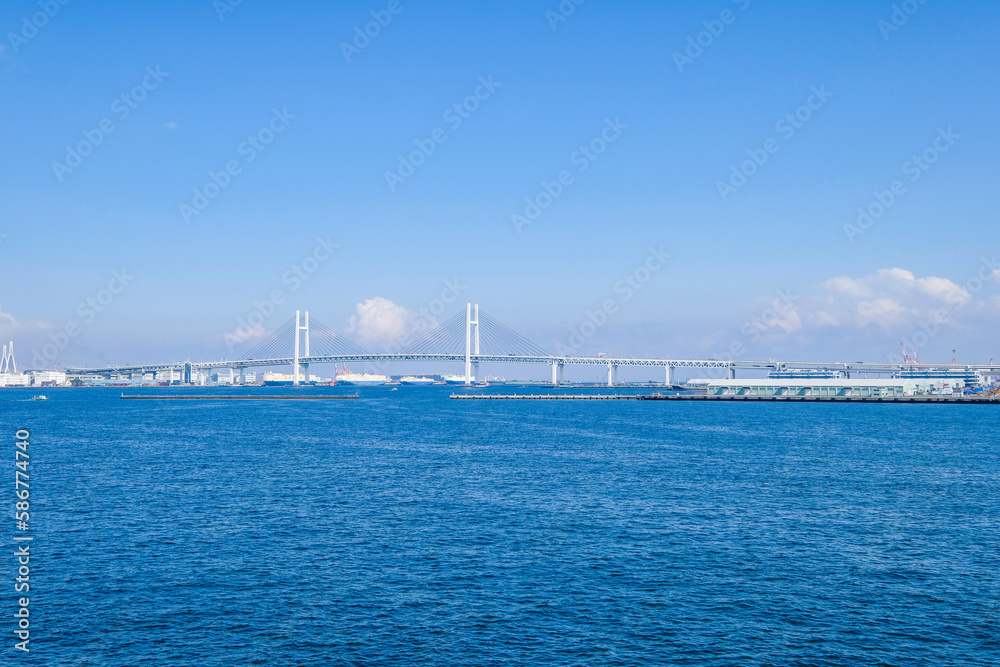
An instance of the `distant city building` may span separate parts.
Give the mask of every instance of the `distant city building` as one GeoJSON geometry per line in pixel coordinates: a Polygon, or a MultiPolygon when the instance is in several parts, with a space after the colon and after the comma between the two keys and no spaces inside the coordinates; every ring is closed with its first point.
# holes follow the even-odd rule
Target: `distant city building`
{"type": "Polygon", "coordinates": [[[906,369],[899,371],[898,377],[906,379],[931,379],[960,381],[965,385],[982,385],[986,384],[983,374],[978,370],[967,368],[959,368],[957,369],[906,369]]]}
{"type": "Polygon", "coordinates": [[[50,370],[35,370],[29,372],[31,379],[31,385],[40,387],[51,386],[59,386],[67,384],[67,376],[64,371],[50,370]]]}
{"type": "Polygon", "coordinates": [[[31,376],[17,373],[0,373],[0,387],[28,386],[31,382],[31,376]]]}
{"type": "Polygon", "coordinates": [[[211,379],[215,384],[226,385],[235,384],[238,377],[231,371],[220,371],[212,375],[211,379]]]}

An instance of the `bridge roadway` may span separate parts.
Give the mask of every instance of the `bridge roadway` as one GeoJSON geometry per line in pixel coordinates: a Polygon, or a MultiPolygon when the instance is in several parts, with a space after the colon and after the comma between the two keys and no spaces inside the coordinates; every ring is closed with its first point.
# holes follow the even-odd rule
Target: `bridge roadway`
{"type": "MultiPolygon", "coordinates": [[[[903,364],[851,362],[818,362],[731,360],[713,360],[617,357],[531,356],[471,354],[467,359],[473,363],[514,363],[543,364],[552,366],[554,379],[558,368],[570,365],[605,366],[611,370],[618,367],[658,367],[666,369],[668,382],[672,383],[674,369],[725,369],[730,377],[735,377],[735,369],[754,370],[823,370],[842,371],[849,374],[860,373],[897,373],[904,369],[917,367],[923,370],[944,370],[967,369],[977,370],[989,375],[1000,375],[1000,366],[968,364],[903,364]]],[[[103,368],[75,368],[66,370],[68,374],[76,376],[92,376],[183,371],[189,363],[192,370],[229,369],[236,371],[249,368],[294,365],[294,357],[283,358],[227,360],[205,362],[182,362],[155,364],[111,366],[103,368]]],[[[299,356],[299,364],[401,362],[466,362],[467,358],[465,354],[357,354],[322,356],[299,356]]]]}

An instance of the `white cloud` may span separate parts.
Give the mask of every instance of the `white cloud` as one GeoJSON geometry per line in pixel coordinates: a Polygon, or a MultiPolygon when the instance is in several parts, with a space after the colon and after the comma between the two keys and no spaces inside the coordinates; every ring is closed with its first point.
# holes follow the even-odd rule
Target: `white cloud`
{"type": "Polygon", "coordinates": [[[12,314],[3,310],[2,306],[0,306],[0,337],[6,343],[9,337],[13,337],[15,334],[19,336],[31,336],[41,332],[47,331],[53,328],[51,324],[47,322],[35,320],[17,318],[12,314]]]}
{"type": "Polygon", "coordinates": [[[345,333],[354,335],[363,347],[385,346],[395,342],[409,341],[415,333],[419,333],[421,326],[426,327],[426,322],[417,321],[419,314],[382,297],[374,297],[356,305],[356,315],[351,317],[345,333]]]}
{"type": "Polygon", "coordinates": [[[925,319],[942,310],[951,311],[964,307],[972,301],[972,296],[968,291],[950,280],[934,276],[919,278],[909,271],[897,268],[879,270],[875,273],[858,278],[834,277],[822,283],[818,294],[804,301],[801,314],[807,324],[814,327],[847,326],[862,328],[873,325],[885,331],[925,319]]]}

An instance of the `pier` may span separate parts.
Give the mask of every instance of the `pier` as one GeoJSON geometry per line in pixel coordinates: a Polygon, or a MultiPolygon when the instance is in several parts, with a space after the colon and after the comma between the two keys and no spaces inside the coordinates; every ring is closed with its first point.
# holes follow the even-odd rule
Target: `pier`
{"type": "Polygon", "coordinates": [[[334,400],[357,399],[357,394],[347,395],[130,395],[122,394],[120,398],[124,400],[248,400],[334,400]]]}
{"type": "Polygon", "coordinates": [[[868,397],[854,396],[798,396],[776,395],[772,396],[740,395],[670,394],[654,394],[625,395],[617,394],[592,395],[570,394],[452,394],[449,398],[459,400],[582,400],[586,401],[603,400],[670,401],[693,402],[773,402],[796,403],[802,402],[841,403],[911,403],[954,404],[983,404],[1000,405],[1000,397],[975,397],[958,395],[952,396],[937,395],[868,397]]]}

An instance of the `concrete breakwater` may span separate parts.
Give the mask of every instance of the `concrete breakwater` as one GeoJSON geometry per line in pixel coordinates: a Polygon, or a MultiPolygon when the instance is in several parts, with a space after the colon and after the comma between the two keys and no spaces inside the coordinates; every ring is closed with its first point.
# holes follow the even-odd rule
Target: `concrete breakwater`
{"type": "Polygon", "coordinates": [[[464,400],[608,400],[687,401],[774,402],[796,403],[801,402],[844,403],[921,403],[944,404],[981,404],[1000,405],[1000,397],[987,396],[935,395],[886,397],[811,396],[706,395],[702,394],[654,394],[629,395],[615,394],[548,394],[452,394],[449,398],[464,400]]]}
{"type": "Polygon", "coordinates": [[[332,400],[357,399],[358,395],[131,395],[121,394],[121,400],[332,400]]]}

